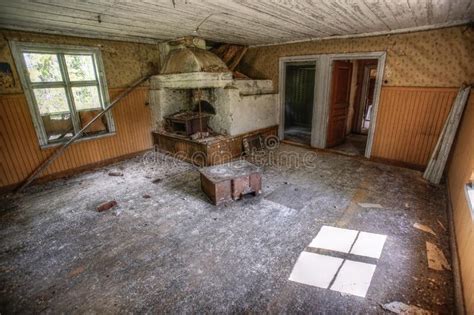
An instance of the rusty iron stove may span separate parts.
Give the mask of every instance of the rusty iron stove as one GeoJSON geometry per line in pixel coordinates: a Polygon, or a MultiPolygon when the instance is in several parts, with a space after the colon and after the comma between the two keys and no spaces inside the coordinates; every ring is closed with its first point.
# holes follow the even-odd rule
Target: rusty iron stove
{"type": "Polygon", "coordinates": [[[171,130],[173,132],[181,135],[190,136],[198,132],[208,132],[208,122],[211,114],[207,113],[203,113],[188,111],[176,113],[167,117],[166,118],[167,123],[171,130]]]}

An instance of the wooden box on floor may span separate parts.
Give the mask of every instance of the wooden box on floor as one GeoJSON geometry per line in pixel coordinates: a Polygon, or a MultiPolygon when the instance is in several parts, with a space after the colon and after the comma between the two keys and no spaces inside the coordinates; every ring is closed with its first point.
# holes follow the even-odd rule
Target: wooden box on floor
{"type": "Polygon", "coordinates": [[[233,200],[239,200],[243,195],[252,194],[257,195],[261,193],[261,172],[258,167],[244,160],[228,163],[204,168],[200,170],[201,178],[201,185],[202,189],[213,203],[217,205],[233,200]]]}

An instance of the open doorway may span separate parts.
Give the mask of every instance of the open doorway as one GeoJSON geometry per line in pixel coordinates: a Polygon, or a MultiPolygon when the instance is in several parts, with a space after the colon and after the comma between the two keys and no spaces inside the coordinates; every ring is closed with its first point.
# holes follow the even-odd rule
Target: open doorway
{"type": "Polygon", "coordinates": [[[352,155],[365,155],[368,135],[373,116],[374,98],[377,75],[377,71],[378,59],[357,59],[355,60],[334,60],[332,64],[332,74],[329,115],[327,137],[327,147],[339,152],[352,155]]]}
{"type": "Polygon", "coordinates": [[[314,99],[315,81],[315,73],[316,69],[315,62],[295,62],[295,63],[285,63],[285,83],[284,114],[284,139],[304,144],[310,145],[311,141],[312,120],[314,99]]]}

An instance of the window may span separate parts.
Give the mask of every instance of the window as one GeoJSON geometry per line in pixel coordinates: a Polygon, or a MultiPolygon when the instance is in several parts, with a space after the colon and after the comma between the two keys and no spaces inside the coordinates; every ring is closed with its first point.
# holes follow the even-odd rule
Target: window
{"type": "MultiPolygon", "coordinates": [[[[11,47],[29,106],[40,145],[47,146],[63,142],[68,140],[94,118],[108,103],[108,96],[101,58],[99,49],[91,47],[57,46],[12,42],[11,47]]],[[[101,136],[115,131],[112,115],[108,113],[92,124],[83,134],[83,138],[101,136]]]]}

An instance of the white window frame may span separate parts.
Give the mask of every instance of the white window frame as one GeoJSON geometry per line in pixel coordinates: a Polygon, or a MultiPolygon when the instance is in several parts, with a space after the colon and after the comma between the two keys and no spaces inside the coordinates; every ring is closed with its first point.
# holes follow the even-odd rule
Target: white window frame
{"type": "Polygon", "coordinates": [[[465,194],[467,203],[470,210],[471,216],[472,221],[474,222],[474,181],[470,181],[469,183],[465,185],[465,194]]]}
{"type": "MultiPolygon", "coordinates": [[[[103,64],[100,49],[96,47],[47,44],[10,41],[10,46],[27,101],[40,146],[42,148],[60,145],[70,138],[66,138],[61,141],[53,142],[49,142],[33,92],[33,87],[64,87],[65,89],[75,134],[81,129],[77,117],[77,111],[75,106],[71,88],[85,86],[98,86],[101,109],[104,109],[110,102],[103,64]],[[30,78],[23,54],[28,52],[37,53],[52,53],[57,55],[63,81],[59,82],[47,82],[35,83],[31,82],[30,78]],[[87,81],[70,82],[64,56],[66,54],[73,54],[92,55],[96,74],[97,80],[87,81]]],[[[115,134],[115,125],[110,111],[105,114],[107,122],[107,132],[99,135],[82,136],[79,140],[84,139],[92,139],[111,135],[115,134]]]]}

